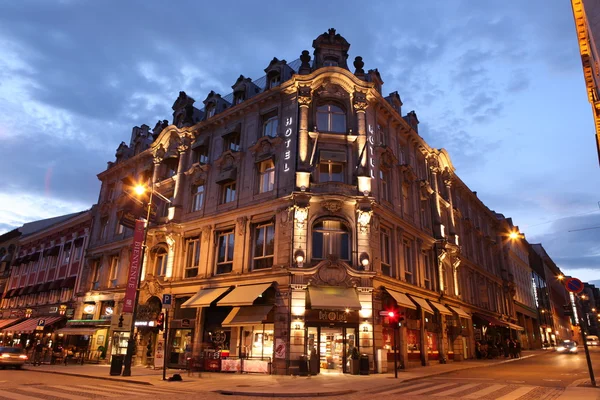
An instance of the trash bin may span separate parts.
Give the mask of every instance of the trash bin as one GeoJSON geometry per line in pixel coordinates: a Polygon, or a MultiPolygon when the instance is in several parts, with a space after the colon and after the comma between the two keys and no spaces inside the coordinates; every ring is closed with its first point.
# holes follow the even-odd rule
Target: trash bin
{"type": "Polygon", "coordinates": [[[116,376],[121,375],[125,355],[113,355],[111,359],[110,371],[110,375],[112,376],[116,376]]]}
{"type": "Polygon", "coordinates": [[[299,356],[299,370],[298,372],[299,376],[307,376],[309,373],[309,365],[307,356],[303,355],[299,356]]]}
{"type": "Polygon", "coordinates": [[[362,354],[360,357],[360,375],[369,375],[369,358],[367,354],[362,354]]]}

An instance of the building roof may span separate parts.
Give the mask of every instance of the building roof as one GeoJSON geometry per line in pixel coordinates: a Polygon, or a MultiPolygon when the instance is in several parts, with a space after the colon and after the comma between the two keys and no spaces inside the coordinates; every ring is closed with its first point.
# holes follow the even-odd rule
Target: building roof
{"type": "Polygon", "coordinates": [[[23,236],[31,235],[41,230],[46,229],[54,225],[65,221],[86,212],[87,210],[82,211],[61,216],[25,223],[19,230],[23,236]]]}

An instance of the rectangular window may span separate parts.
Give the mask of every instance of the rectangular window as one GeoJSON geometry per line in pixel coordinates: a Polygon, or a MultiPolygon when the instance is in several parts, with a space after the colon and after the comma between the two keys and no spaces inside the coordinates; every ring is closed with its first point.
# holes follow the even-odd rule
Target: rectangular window
{"type": "Polygon", "coordinates": [[[92,265],[92,281],[91,279],[92,285],[92,289],[95,290],[99,289],[100,285],[100,263],[99,261],[95,261],[92,265]]]}
{"type": "Polygon", "coordinates": [[[224,136],[224,151],[230,150],[233,151],[240,151],[240,134],[237,132],[233,132],[224,136]]]}
{"type": "Polygon", "coordinates": [[[61,265],[68,264],[70,261],[71,255],[71,251],[72,243],[69,243],[65,244],[63,249],[62,260],[61,265]]]}
{"type": "Polygon", "coordinates": [[[379,172],[380,178],[381,190],[381,194],[382,200],[389,202],[391,201],[390,196],[388,183],[389,181],[389,173],[388,171],[380,170],[379,172]]]}
{"type": "Polygon", "coordinates": [[[155,268],[154,268],[156,276],[159,276],[164,277],[166,274],[167,267],[168,257],[167,253],[163,251],[164,252],[158,253],[156,254],[155,263],[155,268]]]}
{"type": "Polygon", "coordinates": [[[116,235],[120,235],[123,234],[124,230],[124,226],[118,221],[117,222],[115,232],[116,235]]]}
{"type": "Polygon", "coordinates": [[[423,257],[424,257],[424,287],[430,290],[435,290],[434,285],[434,266],[431,258],[429,253],[425,253],[423,257]]]}
{"type": "Polygon", "coordinates": [[[112,256],[110,260],[109,271],[109,286],[113,288],[117,286],[118,275],[119,257],[120,256],[112,256]]]}
{"type": "Polygon", "coordinates": [[[267,223],[265,224],[256,225],[254,232],[253,257],[253,269],[255,270],[273,267],[274,251],[274,243],[275,229],[273,223],[267,223]]]}
{"type": "Polygon", "coordinates": [[[192,278],[197,276],[198,274],[200,259],[200,242],[199,238],[195,238],[187,241],[187,248],[185,270],[185,278],[192,278]]]}
{"type": "Polygon", "coordinates": [[[114,196],[115,189],[115,185],[116,184],[112,183],[108,185],[106,195],[106,201],[109,201],[113,200],[114,196]]]}
{"type": "Polygon", "coordinates": [[[272,159],[263,161],[258,164],[259,180],[259,193],[264,193],[273,191],[274,187],[275,171],[274,163],[272,159]]]}
{"type": "Polygon", "coordinates": [[[278,120],[277,113],[276,111],[263,116],[263,123],[262,136],[275,137],[277,136],[278,124],[278,120]]]}
{"type": "Polygon", "coordinates": [[[391,235],[389,230],[385,228],[382,228],[380,238],[381,236],[381,266],[382,274],[388,276],[392,276],[391,255],[391,243],[390,239],[391,235]]]}
{"type": "Polygon", "coordinates": [[[228,273],[232,271],[233,264],[234,250],[234,239],[235,239],[233,230],[219,233],[217,243],[218,248],[217,249],[217,259],[216,274],[223,274],[228,273]]]}
{"type": "Polygon", "coordinates": [[[106,239],[106,237],[108,229],[108,221],[109,221],[108,217],[102,217],[100,221],[100,226],[99,239],[102,240],[106,239]]]}
{"type": "Polygon", "coordinates": [[[344,164],[325,161],[321,161],[319,165],[319,182],[344,182],[344,164]]]}
{"type": "Polygon", "coordinates": [[[412,260],[412,250],[408,241],[404,241],[404,277],[405,281],[409,283],[414,284],[414,266],[412,260]]]}
{"type": "Polygon", "coordinates": [[[222,185],[221,202],[221,204],[223,204],[231,202],[235,200],[236,196],[236,182],[234,181],[222,185]]]}
{"type": "Polygon", "coordinates": [[[194,149],[195,155],[195,161],[199,163],[200,165],[204,165],[209,163],[209,150],[208,145],[204,144],[194,149]]]}
{"type": "Polygon", "coordinates": [[[403,183],[405,184],[402,184],[402,197],[403,211],[405,216],[412,216],[411,213],[410,189],[410,188],[407,183],[403,183]]]}
{"type": "Polygon", "coordinates": [[[75,255],[75,261],[79,261],[82,257],[83,251],[83,241],[80,245],[75,248],[74,257],[75,255]]]}
{"type": "Polygon", "coordinates": [[[192,212],[198,211],[202,209],[203,204],[204,192],[204,185],[202,184],[200,185],[196,185],[192,186],[192,212]]]}

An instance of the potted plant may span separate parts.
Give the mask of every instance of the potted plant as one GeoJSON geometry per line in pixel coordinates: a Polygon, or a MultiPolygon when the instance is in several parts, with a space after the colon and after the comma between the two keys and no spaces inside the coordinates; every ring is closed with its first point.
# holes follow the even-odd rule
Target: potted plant
{"type": "Polygon", "coordinates": [[[359,359],[359,354],[358,349],[357,347],[353,347],[351,351],[350,358],[350,373],[353,375],[358,375],[360,366],[359,359]]]}

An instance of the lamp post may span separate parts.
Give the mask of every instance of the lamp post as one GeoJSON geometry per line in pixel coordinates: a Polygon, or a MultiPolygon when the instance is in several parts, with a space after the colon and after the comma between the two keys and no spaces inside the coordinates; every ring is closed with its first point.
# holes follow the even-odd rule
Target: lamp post
{"type": "MultiPolygon", "coordinates": [[[[141,277],[140,269],[143,265],[146,251],[146,246],[153,196],[155,195],[153,184],[151,184],[149,198],[147,205],[146,216],[146,220],[144,224],[143,239],[141,246],[142,249],[136,276],[135,279],[135,295],[133,301],[133,305],[131,323],[128,342],[127,351],[124,360],[124,366],[122,376],[131,376],[131,367],[134,349],[135,347],[135,322],[139,299],[139,293],[141,277]]],[[[148,189],[142,185],[138,185],[134,187],[135,193],[139,196],[143,195],[148,189]]],[[[157,196],[171,204],[171,201],[158,193],[156,193],[157,196]]]]}

